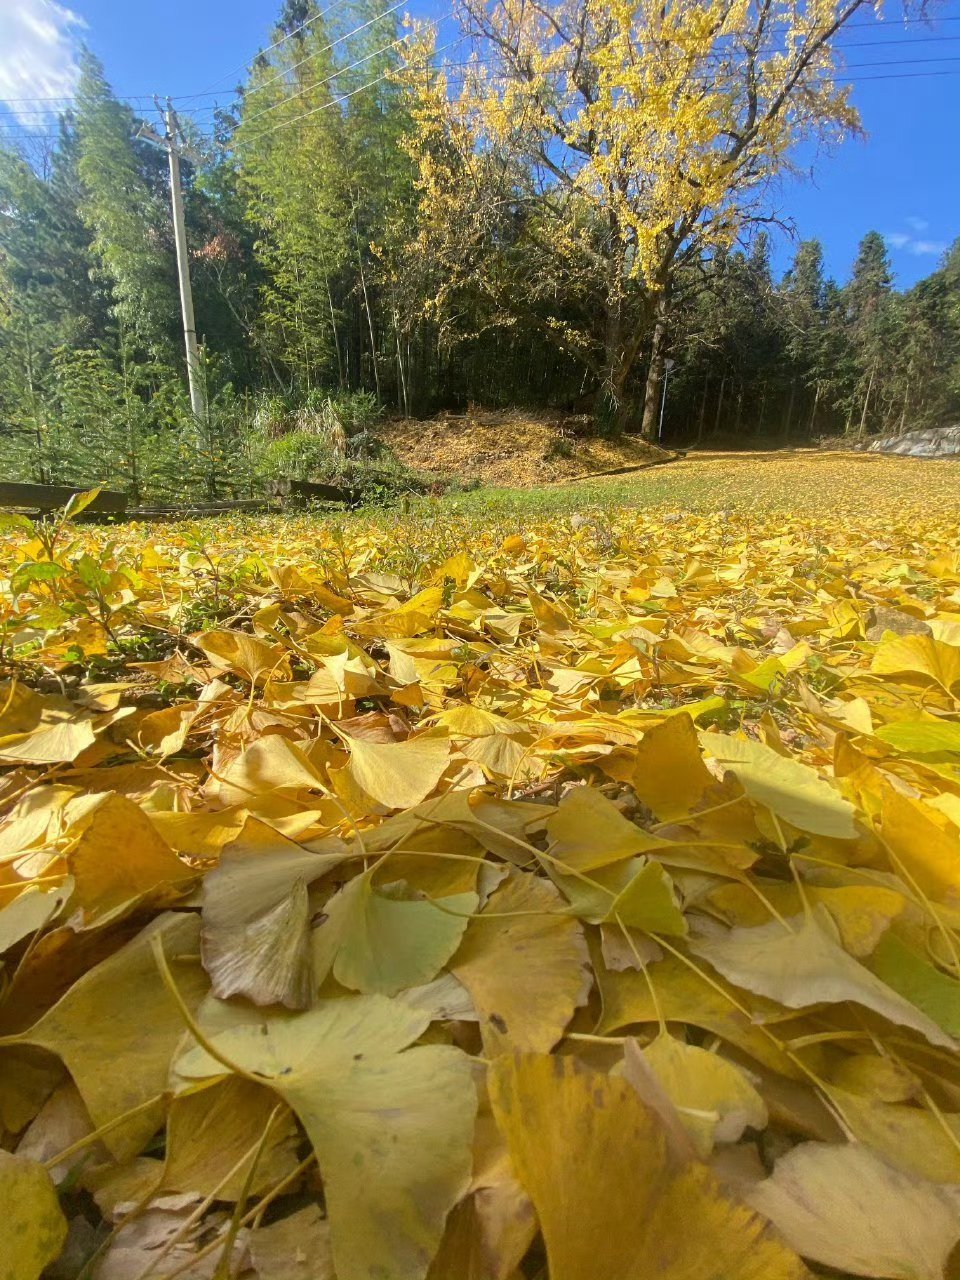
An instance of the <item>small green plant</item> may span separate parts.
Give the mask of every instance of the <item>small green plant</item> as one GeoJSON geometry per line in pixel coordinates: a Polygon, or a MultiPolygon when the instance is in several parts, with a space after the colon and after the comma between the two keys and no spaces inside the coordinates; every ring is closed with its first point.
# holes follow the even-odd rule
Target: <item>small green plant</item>
{"type": "Polygon", "coordinates": [[[20,564],[11,575],[10,593],[15,600],[28,591],[48,595],[46,606],[39,616],[46,630],[53,629],[69,618],[83,617],[100,629],[117,650],[121,648],[116,627],[123,620],[129,603],[124,590],[130,586],[127,574],[113,566],[114,543],[108,541],[98,547],[96,556],[78,549],[76,541],[66,541],[73,520],[97,499],[100,488],[74,494],[63,508],[50,518],[33,521],[24,516],[3,514],[1,528],[19,528],[31,532],[41,545],[41,554],[20,564]]]}
{"type": "Polygon", "coordinates": [[[557,436],[548,446],[543,455],[544,461],[548,463],[560,460],[572,459],[574,451],[572,441],[562,436],[557,436]]]}

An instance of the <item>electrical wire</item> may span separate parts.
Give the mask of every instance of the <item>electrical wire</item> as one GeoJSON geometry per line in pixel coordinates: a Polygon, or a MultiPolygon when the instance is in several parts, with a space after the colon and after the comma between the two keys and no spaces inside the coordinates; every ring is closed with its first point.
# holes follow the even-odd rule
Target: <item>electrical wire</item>
{"type": "MultiPolygon", "coordinates": [[[[839,49],[872,46],[894,46],[910,43],[960,40],[960,36],[933,34],[928,36],[908,37],[855,42],[838,42],[835,47],[839,49]]],[[[25,103],[74,103],[77,95],[54,95],[4,98],[0,100],[3,105],[25,103]]],[[[346,1],[335,0],[331,5],[254,57],[264,56],[301,32],[309,25],[346,1]]],[[[225,90],[208,89],[192,94],[172,95],[172,100],[178,102],[193,101],[202,97],[220,97],[225,90]]],[[[880,30],[884,29],[884,24],[879,20],[851,21],[844,24],[841,34],[854,28],[880,30]]],[[[127,103],[142,102],[153,103],[153,93],[137,94],[117,94],[118,99],[127,103]]],[[[886,29],[896,31],[903,27],[922,25],[930,28],[930,20],[923,18],[908,18],[886,29]]],[[[960,22],[960,15],[937,17],[936,24],[960,22]]],[[[237,73],[244,70],[252,63],[245,63],[234,69],[237,73]]],[[[447,20],[453,15],[451,10],[437,21],[442,22],[447,20]]],[[[225,79],[234,72],[228,72],[219,79],[225,79]]],[[[357,28],[347,36],[354,34],[363,28],[357,28]]]]}
{"type": "MultiPolygon", "coordinates": [[[[374,57],[389,51],[401,43],[404,37],[399,37],[388,44],[368,54],[345,67],[339,68],[320,80],[301,87],[297,92],[281,98],[245,120],[245,124],[250,125],[271,111],[310,92],[327,84],[338,77],[369,61],[374,57]]],[[[258,85],[256,91],[265,86],[258,85]]]]}
{"type": "MultiPolygon", "coordinates": [[[[26,115],[46,116],[65,113],[76,100],[75,96],[62,95],[9,98],[0,100],[0,127],[4,126],[4,115],[17,120],[26,115]],[[27,110],[17,110],[13,104],[21,103],[67,104],[56,108],[27,110]]],[[[401,43],[402,36],[344,67],[265,108],[245,122],[249,124],[273,109],[326,84],[401,43]]],[[[395,12],[405,1],[400,0],[391,7],[272,77],[257,87],[264,88],[321,53],[328,51],[395,12]]],[[[841,52],[846,48],[901,46],[914,43],[953,42],[960,40],[960,36],[934,34],[927,36],[908,37],[863,41],[837,42],[835,48],[841,52]]],[[[928,63],[956,62],[960,59],[945,55],[928,57],[875,61],[848,64],[847,70],[868,70],[874,67],[918,65],[928,63]]],[[[334,1],[236,70],[245,70],[258,57],[268,54],[302,32],[346,0],[334,1]]],[[[846,76],[842,71],[836,78],[852,83],[867,80],[934,77],[958,74],[948,71],[885,73],[875,76],[846,76]]],[[[385,73],[337,98],[275,127],[285,127],[329,106],[333,106],[385,80],[390,73],[385,73]]],[[[194,94],[173,96],[176,102],[192,102],[202,97],[220,97],[223,92],[210,89],[194,94]]],[[[133,94],[117,96],[129,105],[153,102],[153,94],[133,94]]],[[[878,21],[872,19],[865,21],[850,21],[844,25],[843,32],[855,28],[879,29],[878,21]]],[[[13,140],[56,140],[59,135],[43,135],[27,132],[13,140]]],[[[925,18],[906,19],[891,29],[896,32],[901,26],[930,25],[925,18]]],[[[195,107],[189,114],[216,113],[220,107],[195,107]]],[[[471,62],[447,63],[442,65],[443,70],[475,65],[471,62]]],[[[960,16],[946,16],[936,20],[941,23],[960,22],[960,16]]],[[[449,42],[436,52],[452,47],[468,37],[463,34],[459,39],[449,42]]],[[[435,21],[439,24],[454,16],[452,9],[435,21]]],[[[229,71],[221,80],[234,73],[229,71]]]]}
{"type": "Polygon", "coordinates": [[[258,52],[253,58],[221,76],[216,80],[205,90],[195,95],[181,95],[177,100],[191,100],[197,97],[207,96],[213,87],[232,76],[245,71],[260,57],[264,57],[285,43],[290,39],[300,34],[308,27],[345,2],[345,0],[333,0],[330,4],[307,20],[299,27],[277,40],[266,49],[258,52]]]}
{"type": "MultiPolygon", "coordinates": [[[[304,58],[288,67],[281,70],[256,86],[259,91],[278,81],[286,78],[289,74],[321,54],[330,50],[390,15],[402,6],[407,0],[397,0],[392,6],[361,25],[332,41],[321,49],[313,51],[304,58]]],[[[264,109],[262,114],[272,109],[272,106],[264,109]]]]}
{"type": "MultiPolygon", "coordinates": [[[[905,79],[934,79],[960,76],[960,70],[928,70],[919,72],[885,73],[878,75],[837,76],[837,79],[852,85],[872,81],[883,81],[905,79]]],[[[385,73],[355,88],[348,93],[320,105],[288,121],[284,121],[260,135],[264,136],[314,115],[319,111],[339,105],[356,95],[387,79],[391,72],[385,73]]],[[[17,134],[0,132],[0,143],[56,142],[60,140],[60,134],[39,134],[27,131],[17,134]]],[[[452,63],[433,69],[437,72],[458,67],[469,67],[470,63],[452,63]]]]}
{"type": "MultiPolygon", "coordinates": [[[[341,104],[356,95],[384,81],[397,70],[407,69],[408,63],[400,63],[397,68],[392,68],[373,79],[355,88],[346,94],[323,103],[289,120],[285,120],[274,126],[261,132],[257,138],[266,137],[280,129],[297,123],[321,111],[341,104]]],[[[434,51],[434,56],[460,42],[460,38],[450,42],[434,51]]]]}
{"type": "MultiPolygon", "coordinates": [[[[403,43],[404,37],[399,37],[389,43],[346,66],[336,70],[323,79],[301,87],[297,92],[286,96],[245,120],[245,125],[250,125],[267,113],[325,85],[368,61],[379,54],[385,53],[403,43]]],[[[448,43],[442,48],[449,48],[462,42],[463,36],[448,43]]],[[[375,81],[385,78],[386,73],[375,81]]],[[[264,86],[257,86],[258,90],[264,86]]]]}
{"type": "Polygon", "coordinates": [[[960,61],[960,57],[945,56],[939,57],[887,60],[846,64],[846,69],[859,69],[889,66],[902,66],[938,62],[953,62],[960,61]]]}

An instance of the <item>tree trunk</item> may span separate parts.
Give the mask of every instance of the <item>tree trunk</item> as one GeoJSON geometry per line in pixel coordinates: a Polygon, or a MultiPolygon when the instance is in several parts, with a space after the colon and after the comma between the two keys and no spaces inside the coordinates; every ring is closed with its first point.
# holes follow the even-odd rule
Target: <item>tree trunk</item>
{"type": "Polygon", "coordinates": [[[818,407],[821,390],[820,384],[818,382],[815,388],[815,394],[808,424],[808,428],[807,432],[808,436],[812,436],[818,407]]]}
{"type": "Polygon", "coordinates": [[[382,405],[382,400],[379,373],[377,344],[375,334],[373,316],[367,286],[363,260],[363,256],[355,210],[355,234],[360,278],[371,346],[371,358],[374,377],[375,391],[378,406],[382,405]]]}
{"type": "Polygon", "coordinates": [[[859,439],[863,439],[865,435],[868,410],[876,369],[875,364],[871,369],[863,404],[860,422],[857,435],[859,439]]]}
{"type": "Polygon", "coordinates": [[[783,439],[786,440],[790,434],[797,391],[797,381],[795,377],[791,384],[790,396],[783,428],[783,439]]]}
{"type": "Polygon", "coordinates": [[[910,391],[910,382],[908,377],[897,433],[898,437],[906,433],[906,427],[907,413],[909,405],[910,391]]]}
{"type": "Polygon", "coordinates": [[[398,378],[400,397],[400,403],[398,407],[402,409],[404,416],[410,418],[410,405],[403,359],[397,313],[394,313],[394,324],[398,378]]]}
{"type": "Polygon", "coordinates": [[[625,379],[623,367],[624,359],[622,336],[622,260],[615,222],[611,214],[609,231],[610,241],[607,269],[606,309],[604,343],[604,367],[598,402],[598,417],[603,425],[612,425],[618,432],[626,427],[626,407],[622,401],[625,379]]]}
{"type": "Polygon", "coordinates": [[[724,398],[724,394],[726,383],[726,375],[724,374],[721,381],[713,430],[712,435],[718,434],[724,398]]]}
{"type": "Polygon", "coordinates": [[[706,409],[709,385],[709,374],[704,381],[703,393],[700,407],[697,438],[695,443],[699,446],[703,439],[706,409]]]}
{"type": "Polygon", "coordinates": [[[660,407],[660,398],[663,381],[666,357],[669,311],[669,292],[664,286],[657,296],[654,311],[654,321],[651,339],[650,357],[644,391],[641,433],[644,439],[651,441],[657,438],[660,407]]]}

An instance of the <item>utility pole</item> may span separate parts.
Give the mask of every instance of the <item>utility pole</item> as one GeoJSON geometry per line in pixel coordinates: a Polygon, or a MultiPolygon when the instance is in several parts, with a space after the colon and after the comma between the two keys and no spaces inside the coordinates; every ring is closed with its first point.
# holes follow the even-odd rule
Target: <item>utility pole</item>
{"type": "Polygon", "coordinates": [[[165,112],[157,100],[157,106],[165,122],[165,135],[161,136],[144,123],[138,134],[166,150],[169,162],[172,210],[190,399],[193,414],[202,421],[206,418],[206,406],[199,358],[189,266],[180,167],[180,153],[184,151],[182,131],[172,103],[168,97],[165,112]]]}

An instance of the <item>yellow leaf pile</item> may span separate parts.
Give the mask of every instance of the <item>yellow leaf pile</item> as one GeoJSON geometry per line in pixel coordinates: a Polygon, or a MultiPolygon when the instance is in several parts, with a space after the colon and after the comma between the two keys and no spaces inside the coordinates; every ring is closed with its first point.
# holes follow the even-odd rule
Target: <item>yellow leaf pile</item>
{"type": "Polygon", "coordinates": [[[328,525],[305,518],[196,527],[77,534],[59,572],[10,591],[18,564],[39,562],[42,546],[19,534],[0,568],[0,614],[8,676],[0,682],[0,1191],[6,1217],[0,1276],[138,1279],[336,1280],[793,1280],[825,1267],[831,1275],[946,1280],[960,1235],[960,564],[953,520],[782,515],[770,536],[750,510],[698,513],[654,509],[517,522],[446,515],[328,525]],[[70,577],[71,554],[96,555],[112,585],[90,602],[70,577]]]}

